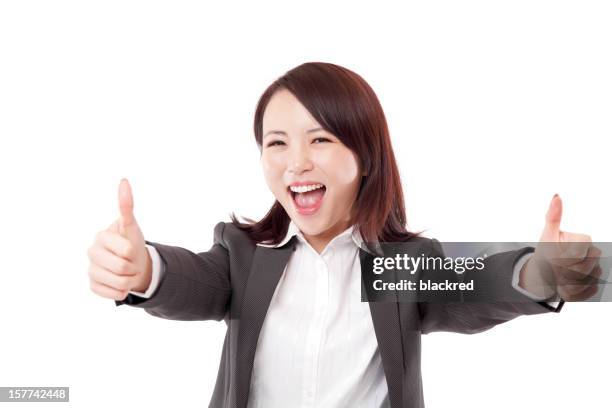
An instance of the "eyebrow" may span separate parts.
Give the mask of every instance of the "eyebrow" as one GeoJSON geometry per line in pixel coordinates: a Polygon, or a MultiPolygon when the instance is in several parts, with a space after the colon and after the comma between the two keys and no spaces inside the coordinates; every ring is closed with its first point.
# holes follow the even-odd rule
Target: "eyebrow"
{"type": "MultiPolygon", "coordinates": [[[[262,139],[271,134],[275,134],[287,136],[287,134],[285,131],[279,130],[271,130],[264,135],[262,139]]],[[[307,133],[311,133],[324,130],[323,128],[319,127],[311,129],[310,128],[307,132],[307,133]]]]}

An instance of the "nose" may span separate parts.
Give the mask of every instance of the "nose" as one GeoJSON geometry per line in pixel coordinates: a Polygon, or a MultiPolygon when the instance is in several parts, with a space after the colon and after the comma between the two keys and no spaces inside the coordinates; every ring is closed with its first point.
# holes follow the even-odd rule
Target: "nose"
{"type": "Polygon", "coordinates": [[[312,169],[313,165],[310,158],[310,154],[307,147],[299,146],[294,146],[289,156],[288,171],[293,174],[301,174],[312,169]]]}

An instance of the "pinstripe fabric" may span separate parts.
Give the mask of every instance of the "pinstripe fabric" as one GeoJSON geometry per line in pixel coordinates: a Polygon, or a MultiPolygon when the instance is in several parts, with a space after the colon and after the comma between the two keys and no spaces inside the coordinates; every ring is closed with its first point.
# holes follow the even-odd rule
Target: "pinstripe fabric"
{"type": "MultiPolygon", "coordinates": [[[[217,380],[209,408],[246,408],[257,342],[274,290],[295,247],[295,237],[278,248],[268,248],[255,245],[245,234],[230,223],[221,222],[214,229],[214,245],[207,252],[193,253],[187,249],[146,241],[156,248],[165,266],[166,273],[152,297],[147,299],[131,294],[122,301],[116,301],[117,306],[124,304],[144,309],[149,314],[163,318],[177,320],[224,320],[227,326],[217,380]]],[[[520,303],[454,304],[373,302],[369,303],[373,324],[387,382],[391,408],[419,408],[424,406],[420,366],[420,334],[436,331],[450,331],[464,333],[477,333],[519,316],[548,312],[552,309],[544,302],[535,302],[526,297],[520,303]]],[[[510,287],[514,263],[530,249],[524,249],[487,257],[485,270],[499,272],[502,281],[510,287]]],[[[412,241],[422,245],[410,245],[406,253],[413,256],[435,252],[435,241],[425,238],[416,238],[412,241]]],[[[360,249],[360,257],[363,261],[369,254],[360,249]]],[[[553,311],[557,312],[562,308],[562,303],[553,311]]]]}

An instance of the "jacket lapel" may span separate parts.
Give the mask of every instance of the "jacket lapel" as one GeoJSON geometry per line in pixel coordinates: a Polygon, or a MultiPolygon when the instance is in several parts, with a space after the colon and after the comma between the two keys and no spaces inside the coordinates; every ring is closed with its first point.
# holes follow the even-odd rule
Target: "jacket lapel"
{"type": "Polygon", "coordinates": [[[258,246],[255,251],[250,273],[245,290],[241,309],[240,324],[238,333],[237,346],[236,403],[236,408],[246,408],[247,405],[255,352],[261,328],[274,292],[286,265],[295,248],[295,236],[286,245],[276,248],[269,248],[258,246]]]}
{"type": "MultiPolygon", "coordinates": [[[[404,355],[397,299],[397,296],[394,302],[369,302],[373,323],[385,374],[387,382],[390,402],[392,408],[400,408],[403,404],[403,377],[404,355]]],[[[360,248],[360,255],[363,277],[363,264],[372,264],[364,261],[365,257],[371,257],[373,256],[360,248]]]]}
{"type": "MultiPolygon", "coordinates": [[[[295,237],[282,247],[276,248],[257,247],[244,294],[241,312],[237,343],[236,408],[246,408],[247,404],[255,353],[261,328],[274,292],[286,265],[295,248],[295,237]]],[[[370,309],[376,336],[387,382],[391,407],[396,408],[402,407],[402,390],[404,357],[397,302],[369,302],[370,309]]],[[[372,256],[360,248],[360,257],[372,256]]]]}

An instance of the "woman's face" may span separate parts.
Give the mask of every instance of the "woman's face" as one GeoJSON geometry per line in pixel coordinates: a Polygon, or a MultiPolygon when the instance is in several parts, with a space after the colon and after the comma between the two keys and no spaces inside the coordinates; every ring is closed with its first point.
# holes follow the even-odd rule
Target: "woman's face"
{"type": "Polygon", "coordinates": [[[320,125],[294,95],[287,90],[281,89],[272,96],[264,112],[263,119],[263,133],[261,161],[267,185],[290,217],[306,237],[323,239],[327,242],[350,225],[350,213],[358,192],[361,176],[356,155],[349,149],[334,135],[322,129],[320,125]]]}

